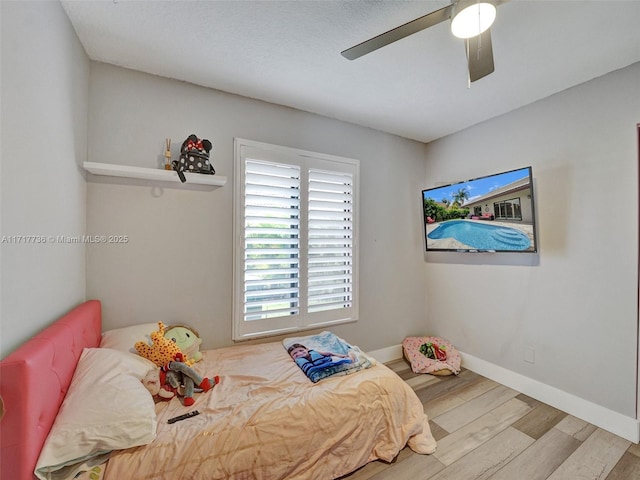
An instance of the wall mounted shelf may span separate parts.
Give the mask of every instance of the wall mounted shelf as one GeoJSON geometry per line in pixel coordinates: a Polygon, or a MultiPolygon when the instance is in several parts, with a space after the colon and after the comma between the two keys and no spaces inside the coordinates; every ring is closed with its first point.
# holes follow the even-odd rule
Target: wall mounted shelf
{"type": "MultiPolygon", "coordinates": [[[[111,176],[177,183],[181,183],[176,171],[148,168],[111,164],[92,162],[84,162],[83,166],[86,170],[95,175],[111,176]]],[[[215,186],[222,186],[226,184],[227,178],[223,176],[192,173],[185,173],[187,180],[185,184],[193,184],[215,186]]]]}

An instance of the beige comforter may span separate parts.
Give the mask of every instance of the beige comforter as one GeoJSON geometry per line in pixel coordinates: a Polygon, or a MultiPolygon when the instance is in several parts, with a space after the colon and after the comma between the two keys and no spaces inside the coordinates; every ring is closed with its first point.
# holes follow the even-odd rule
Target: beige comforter
{"type": "Polygon", "coordinates": [[[196,394],[196,404],[188,409],[175,399],[157,405],[158,427],[156,439],[150,445],[113,453],[107,465],[104,480],[143,479],[191,480],[200,479],[333,479],[346,474],[375,459],[391,461],[406,444],[419,453],[433,453],[435,446],[422,405],[411,388],[388,368],[380,364],[347,376],[332,377],[313,384],[290,358],[279,342],[259,345],[232,347],[203,352],[205,358],[193,367],[205,376],[220,375],[220,384],[207,393],[196,394]],[[198,409],[200,415],[172,424],[167,424],[168,418],[198,409]]]}

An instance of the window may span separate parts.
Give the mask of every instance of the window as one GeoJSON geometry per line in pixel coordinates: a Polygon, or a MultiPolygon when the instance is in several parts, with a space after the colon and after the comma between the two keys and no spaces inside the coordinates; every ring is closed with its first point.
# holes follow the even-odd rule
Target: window
{"type": "Polygon", "coordinates": [[[235,139],[234,265],[233,339],[238,340],[297,331],[358,320],[357,224],[357,197],[359,161],[239,139],[235,139]]]}
{"type": "Polygon", "coordinates": [[[520,198],[517,198],[494,203],[494,210],[496,218],[516,220],[522,220],[522,216],[520,204],[520,198]]]}

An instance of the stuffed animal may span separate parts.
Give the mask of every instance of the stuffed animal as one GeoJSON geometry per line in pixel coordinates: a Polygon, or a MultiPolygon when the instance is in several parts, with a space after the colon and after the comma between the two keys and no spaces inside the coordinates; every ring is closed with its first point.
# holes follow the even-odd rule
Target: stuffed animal
{"type": "Polygon", "coordinates": [[[176,395],[176,391],[171,387],[165,383],[164,379],[161,379],[161,369],[151,369],[141,381],[153,397],[155,402],[160,401],[169,400],[176,395]]]}
{"type": "Polygon", "coordinates": [[[164,337],[171,340],[176,343],[187,360],[187,363],[191,362],[192,364],[201,360],[202,358],[202,354],[199,350],[202,341],[199,334],[194,328],[181,324],[176,324],[165,327],[164,337]]]}
{"type": "Polygon", "coordinates": [[[168,364],[160,368],[150,370],[141,381],[153,397],[155,402],[169,400],[177,395],[183,397],[183,402],[185,406],[191,406],[195,401],[193,397],[195,392],[205,392],[209,390],[219,383],[219,377],[207,378],[202,377],[181,361],[168,362],[168,364]]]}
{"type": "Polygon", "coordinates": [[[194,391],[196,386],[204,392],[208,391],[216,385],[219,381],[219,377],[216,376],[210,379],[199,375],[196,371],[181,361],[182,355],[180,354],[177,361],[171,361],[159,369],[166,375],[165,380],[170,386],[177,390],[182,387],[184,388],[183,394],[183,402],[185,406],[191,406],[195,401],[193,397],[194,391]]]}
{"type": "MultiPolygon", "coordinates": [[[[182,353],[178,345],[169,339],[164,337],[165,329],[163,322],[158,322],[158,331],[154,331],[150,335],[152,342],[152,346],[142,341],[136,342],[134,346],[136,350],[142,357],[146,358],[161,367],[170,362],[176,360],[176,356],[182,353]]],[[[185,362],[190,366],[194,362],[189,360],[185,362]]]]}

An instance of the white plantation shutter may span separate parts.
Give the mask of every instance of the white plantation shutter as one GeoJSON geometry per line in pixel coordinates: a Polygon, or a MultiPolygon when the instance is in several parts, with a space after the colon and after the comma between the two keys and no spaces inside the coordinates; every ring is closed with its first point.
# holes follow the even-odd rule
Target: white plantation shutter
{"type": "Polygon", "coordinates": [[[360,165],[354,160],[302,151],[244,140],[236,139],[236,186],[234,216],[234,340],[282,333],[357,320],[357,304],[357,173],[360,165]]]}
{"type": "Polygon", "coordinates": [[[311,169],[309,173],[308,206],[308,312],[315,312],[350,307],[352,302],[353,282],[353,175],[318,171],[311,169]]]}
{"type": "Polygon", "coordinates": [[[244,320],[248,321],[295,314],[299,312],[299,270],[300,244],[299,234],[300,212],[300,168],[257,161],[247,159],[245,166],[244,225],[244,320]]]}

